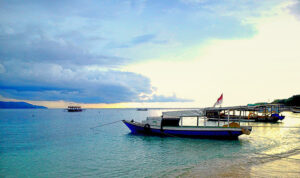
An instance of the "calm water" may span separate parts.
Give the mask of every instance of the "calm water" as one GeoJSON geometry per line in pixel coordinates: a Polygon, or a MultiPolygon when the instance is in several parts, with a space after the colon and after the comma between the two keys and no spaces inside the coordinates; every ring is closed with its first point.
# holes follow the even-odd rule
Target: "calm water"
{"type": "MultiPolygon", "coordinates": [[[[0,177],[119,177],[158,177],[184,175],[193,171],[196,175],[199,170],[207,170],[201,174],[206,174],[225,165],[231,165],[236,166],[242,163],[253,165],[268,162],[270,156],[282,157],[288,155],[299,154],[300,142],[300,128],[283,128],[287,127],[300,127],[300,116],[292,113],[283,113],[287,116],[283,123],[271,124],[264,124],[250,123],[253,125],[269,127],[255,127],[250,136],[242,136],[236,141],[209,140],[203,139],[190,139],[151,137],[131,135],[128,128],[121,122],[103,127],[90,128],[103,124],[123,119],[133,119],[139,121],[143,120],[146,116],[156,116],[161,114],[161,110],[137,111],[133,109],[89,109],[80,113],[71,113],[65,112],[61,109],[35,110],[0,110],[0,177]]],[[[300,162],[295,159],[294,166],[300,166],[300,162]]],[[[274,171],[278,169],[273,167],[274,171]]]]}

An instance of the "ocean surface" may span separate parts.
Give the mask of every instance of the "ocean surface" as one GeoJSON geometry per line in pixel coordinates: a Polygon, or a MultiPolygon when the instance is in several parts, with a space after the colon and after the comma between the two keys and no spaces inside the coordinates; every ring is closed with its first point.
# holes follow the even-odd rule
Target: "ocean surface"
{"type": "Polygon", "coordinates": [[[145,111],[137,111],[133,109],[88,109],[82,112],[72,113],[66,112],[62,109],[0,109],[0,177],[175,177],[219,177],[223,176],[264,177],[268,176],[281,177],[300,177],[300,114],[295,114],[288,112],[282,114],[287,117],[280,123],[248,123],[254,126],[251,135],[240,136],[238,140],[218,140],[165,137],[156,137],[132,135],[129,130],[122,122],[118,122],[100,127],[100,125],[117,121],[124,119],[140,121],[149,116],[159,116],[163,110],[156,109],[145,111]]]}

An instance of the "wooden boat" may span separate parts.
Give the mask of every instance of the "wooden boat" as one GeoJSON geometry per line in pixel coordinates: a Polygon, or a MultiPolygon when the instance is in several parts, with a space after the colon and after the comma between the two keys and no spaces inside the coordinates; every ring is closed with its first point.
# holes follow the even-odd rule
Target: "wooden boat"
{"type": "Polygon", "coordinates": [[[225,107],[221,107],[205,108],[205,114],[207,118],[211,121],[226,121],[229,116],[229,121],[250,122],[279,122],[277,121],[282,120],[286,117],[278,114],[281,112],[280,107],[279,105],[271,104],[267,104],[269,105],[249,106],[241,106],[225,107]]]}
{"type": "Polygon", "coordinates": [[[69,112],[80,112],[84,110],[80,107],[82,106],[68,106],[68,108],[66,110],[69,112]]]}
{"type": "Polygon", "coordinates": [[[140,122],[123,120],[123,123],[130,129],[133,134],[137,134],[156,135],[161,136],[182,137],[199,138],[222,139],[237,139],[240,135],[245,134],[249,135],[252,130],[252,126],[241,126],[237,123],[233,122],[226,125],[220,126],[199,126],[199,119],[202,117],[199,115],[193,115],[197,120],[197,126],[183,126],[182,121],[184,117],[188,117],[191,118],[191,115],[187,116],[169,116],[163,114],[161,117],[149,117],[144,121],[140,122]]]}
{"type": "Polygon", "coordinates": [[[291,109],[293,113],[300,113],[300,107],[295,107],[291,109]]]}

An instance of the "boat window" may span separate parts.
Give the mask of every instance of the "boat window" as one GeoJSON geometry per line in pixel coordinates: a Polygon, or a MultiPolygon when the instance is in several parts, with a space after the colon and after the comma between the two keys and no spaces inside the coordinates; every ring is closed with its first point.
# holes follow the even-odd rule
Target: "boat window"
{"type": "Polygon", "coordinates": [[[180,126],[197,126],[197,117],[182,117],[182,123],[180,120],[180,126]]]}
{"type": "Polygon", "coordinates": [[[163,119],[162,122],[162,126],[179,126],[179,123],[180,119],[176,118],[172,119],[163,119]]]}

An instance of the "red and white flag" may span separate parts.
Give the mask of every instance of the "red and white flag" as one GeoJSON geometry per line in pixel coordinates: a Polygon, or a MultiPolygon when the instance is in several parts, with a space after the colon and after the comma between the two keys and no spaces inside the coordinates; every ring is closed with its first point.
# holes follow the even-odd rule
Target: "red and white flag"
{"type": "Polygon", "coordinates": [[[214,105],[213,107],[216,107],[214,106],[218,105],[222,104],[223,100],[223,92],[220,97],[219,97],[217,101],[214,105]]]}

